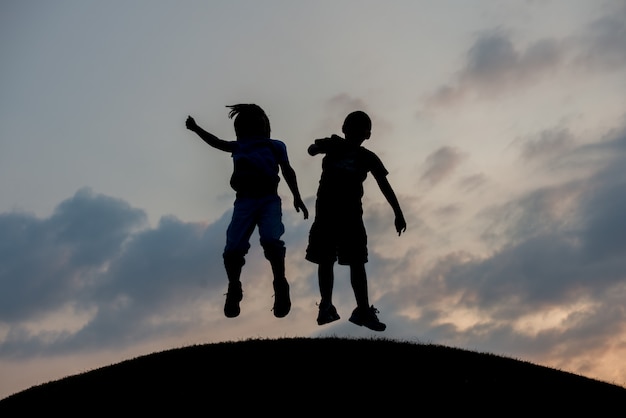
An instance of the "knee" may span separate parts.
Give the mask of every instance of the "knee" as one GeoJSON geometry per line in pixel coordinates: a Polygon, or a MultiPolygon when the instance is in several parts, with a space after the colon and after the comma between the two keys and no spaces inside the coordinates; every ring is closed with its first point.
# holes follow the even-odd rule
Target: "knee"
{"type": "Polygon", "coordinates": [[[245,253],[240,251],[225,251],[223,254],[223,258],[225,266],[230,267],[242,267],[245,263],[245,253]]]}
{"type": "Polygon", "coordinates": [[[286,251],[285,246],[283,241],[278,239],[272,239],[270,240],[262,240],[261,245],[263,248],[266,259],[271,260],[276,259],[280,259],[285,257],[286,251]]]}

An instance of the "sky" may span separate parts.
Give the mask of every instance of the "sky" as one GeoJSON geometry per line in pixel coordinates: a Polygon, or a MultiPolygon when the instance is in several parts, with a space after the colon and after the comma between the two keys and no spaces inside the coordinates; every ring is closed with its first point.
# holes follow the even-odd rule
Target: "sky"
{"type": "Polygon", "coordinates": [[[0,338],[0,398],[29,387],[157,351],[190,345],[257,338],[310,337],[378,337],[450,346],[511,357],[626,386],[626,149],[626,4],[625,0],[321,1],[151,1],[5,0],[0,2],[0,338]],[[320,327],[316,322],[318,297],[317,266],[304,260],[322,158],[305,152],[314,139],[340,134],[343,118],[353,110],[365,110],[373,120],[372,138],[363,144],[382,159],[407,221],[407,232],[397,237],[392,211],[371,176],[365,181],[364,213],[370,257],[367,267],[370,299],[388,329],[380,334],[347,322],[355,303],[346,266],[336,266],[334,301],[342,320],[320,327]],[[311,218],[304,220],[283,180],[280,185],[287,252],[286,266],[293,306],[287,318],[277,319],[272,314],[271,270],[254,233],[242,278],[244,294],[241,316],[231,320],[222,315],[226,282],[221,256],[235,196],[228,183],[232,168],[231,156],[208,146],[184,127],[188,114],[202,127],[223,139],[235,139],[227,105],[253,102],[267,110],[274,138],[284,141],[311,218]]]}

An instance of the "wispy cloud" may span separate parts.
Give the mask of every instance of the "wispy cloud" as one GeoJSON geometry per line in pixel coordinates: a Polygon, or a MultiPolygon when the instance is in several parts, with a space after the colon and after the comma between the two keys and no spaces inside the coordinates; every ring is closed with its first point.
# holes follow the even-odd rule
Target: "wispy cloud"
{"type": "Polygon", "coordinates": [[[623,44],[626,37],[626,6],[617,6],[615,12],[592,21],[580,32],[562,39],[552,38],[543,38],[526,45],[522,45],[503,29],[489,30],[478,37],[467,53],[464,65],[453,80],[440,86],[426,99],[427,105],[435,107],[453,105],[469,98],[493,99],[512,91],[517,91],[554,75],[575,72],[581,68],[602,73],[626,67],[626,49],[623,44]]]}
{"type": "Polygon", "coordinates": [[[540,133],[518,141],[521,147],[522,158],[526,161],[530,161],[539,159],[543,160],[552,158],[558,155],[562,155],[566,151],[575,145],[575,140],[572,133],[568,129],[562,128],[546,129],[540,133]]]}
{"type": "Polygon", "coordinates": [[[465,66],[460,72],[456,80],[452,83],[441,86],[429,99],[429,103],[433,105],[444,105],[453,104],[470,95],[482,97],[496,97],[513,88],[518,88],[535,80],[558,68],[563,58],[563,48],[557,41],[546,39],[538,41],[523,49],[517,48],[508,34],[498,30],[481,35],[469,50],[465,66]]]}
{"type": "Polygon", "coordinates": [[[458,149],[448,146],[443,146],[426,157],[425,161],[426,167],[424,172],[421,177],[421,181],[426,181],[432,186],[436,185],[450,176],[463,160],[464,156],[458,149]]]}
{"type": "Polygon", "coordinates": [[[626,67],[626,48],[624,44],[624,39],[626,39],[626,5],[622,2],[618,2],[613,14],[603,16],[594,21],[579,35],[575,35],[574,42],[580,45],[579,49],[576,54],[575,63],[591,70],[608,71],[626,67]]]}

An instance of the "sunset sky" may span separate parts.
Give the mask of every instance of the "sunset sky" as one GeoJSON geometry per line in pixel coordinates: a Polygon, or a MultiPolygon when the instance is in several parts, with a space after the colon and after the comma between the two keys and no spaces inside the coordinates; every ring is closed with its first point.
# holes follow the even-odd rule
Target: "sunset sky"
{"type": "Polygon", "coordinates": [[[156,351],[218,341],[299,336],[382,337],[451,346],[512,357],[626,386],[626,51],[626,2],[622,0],[387,0],[253,1],[139,0],[83,1],[3,0],[0,9],[0,398],[31,386],[156,351]],[[377,334],[347,322],[355,303],[346,266],[336,266],[335,304],[342,320],[322,327],[317,325],[317,268],[304,259],[322,161],[305,152],[314,139],[340,133],[342,120],[352,110],[365,110],[373,120],[372,138],[363,145],[381,157],[408,222],[407,234],[396,236],[393,213],[371,176],[366,182],[364,204],[370,256],[367,267],[371,300],[388,330],[377,334]],[[241,316],[229,320],[222,315],[226,280],[221,257],[234,197],[228,183],[232,168],[231,155],[211,148],[184,127],[187,114],[220,138],[235,139],[226,104],[257,103],[269,114],[273,137],[284,141],[311,216],[307,221],[295,210],[285,181],[280,183],[293,308],[285,319],[272,316],[271,272],[255,233],[242,277],[244,292],[241,316]]]}

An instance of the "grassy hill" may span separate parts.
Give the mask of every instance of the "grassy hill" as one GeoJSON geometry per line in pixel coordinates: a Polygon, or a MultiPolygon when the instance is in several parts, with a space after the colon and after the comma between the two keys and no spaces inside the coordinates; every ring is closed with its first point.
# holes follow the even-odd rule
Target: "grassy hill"
{"type": "Polygon", "coordinates": [[[574,413],[603,416],[623,410],[626,403],[626,388],[510,358],[440,346],[379,339],[303,338],[270,339],[261,339],[200,345],[159,352],[30,388],[0,401],[0,416],[30,416],[35,413],[60,414],[65,416],[107,414],[119,416],[162,414],[178,416],[199,415],[266,413],[282,416],[364,414],[389,416],[401,414],[411,416],[435,413],[439,416],[476,413],[482,416],[512,416],[528,412],[538,415],[574,413]]]}

